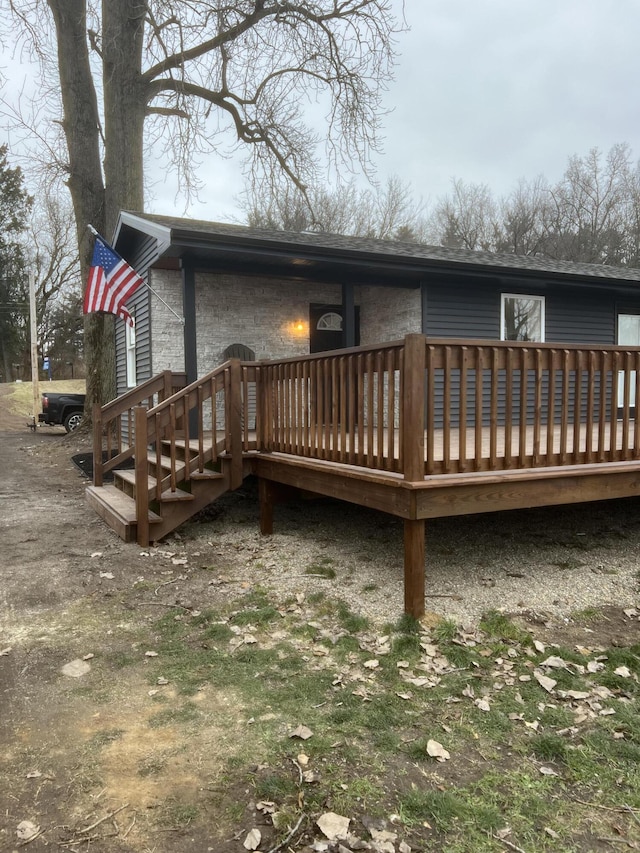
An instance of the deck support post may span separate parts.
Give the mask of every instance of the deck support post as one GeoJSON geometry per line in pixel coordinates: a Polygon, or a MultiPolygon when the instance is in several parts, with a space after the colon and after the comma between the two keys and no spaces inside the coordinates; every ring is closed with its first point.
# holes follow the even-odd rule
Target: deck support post
{"type": "Polygon", "coordinates": [[[148,547],[150,540],[149,515],[148,458],[147,459],[148,433],[147,408],[141,405],[134,407],[135,427],[135,489],[137,537],[137,543],[142,547],[148,547]]]}
{"type": "Polygon", "coordinates": [[[260,476],[258,483],[260,516],[260,534],[268,536],[273,535],[273,524],[274,490],[272,481],[260,476]]]}
{"type": "Polygon", "coordinates": [[[93,486],[103,486],[103,436],[102,413],[101,407],[98,403],[94,403],[92,412],[93,428],[93,486]]]}
{"type": "Polygon", "coordinates": [[[228,431],[230,439],[231,471],[231,480],[230,484],[232,491],[242,486],[243,478],[242,414],[242,394],[241,385],[242,381],[241,364],[240,359],[230,359],[230,382],[227,390],[228,396],[227,412],[229,417],[229,422],[226,427],[228,431]]]}
{"type": "Polygon", "coordinates": [[[425,519],[404,519],[404,612],[416,619],[420,619],[425,613],[424,593],[425,577],[425,519]]]}

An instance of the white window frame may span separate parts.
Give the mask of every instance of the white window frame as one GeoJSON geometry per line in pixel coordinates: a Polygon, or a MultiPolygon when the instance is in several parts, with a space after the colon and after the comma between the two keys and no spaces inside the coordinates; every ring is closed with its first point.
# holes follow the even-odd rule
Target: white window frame
{"type": "Polygon", "coordinates": [[[126,375],[127,387],[131,388],[137,386],[136,350],[136,327],[125,322],[125,338],[126,360],[126,375]]]}
{"type": "Polygon", "coordinates": [[[535,342],[545,342],[545,325],[546,321],[545,308],[545,297],[538,295],[519,293],[501,293],[501,300],[500,329],[500,339],[503,341],[507,340],[506,335],[505,321],[506,317],[505,308],[505,303],[506,299],[518,299],[537,302],[540,306],[540,340],[535,342]]]}

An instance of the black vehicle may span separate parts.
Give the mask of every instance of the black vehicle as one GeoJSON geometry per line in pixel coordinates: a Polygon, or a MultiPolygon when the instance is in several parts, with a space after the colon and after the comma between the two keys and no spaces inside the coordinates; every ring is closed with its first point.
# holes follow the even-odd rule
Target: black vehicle
{"type": "Polygon", "coordinates": [[[82,423],[85,401],[85,394],[53,393],[42,394],[42,413],[38,415],[38,422],[47,425],[63,425],[68,433],[74,430],[82,423]]]}

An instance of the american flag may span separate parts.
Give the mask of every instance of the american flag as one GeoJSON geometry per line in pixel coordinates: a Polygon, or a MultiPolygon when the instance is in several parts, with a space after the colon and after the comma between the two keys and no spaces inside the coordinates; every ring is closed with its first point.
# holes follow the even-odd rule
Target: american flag
{"type": "Polygon", "coordinates": [[[116,314],[133,327],[134,319],[124,305],[143,281],[137,272],[108,245],[104,241],[101,237],[97,235],[84,300],[84,314],[100,311],[116,314]]]}

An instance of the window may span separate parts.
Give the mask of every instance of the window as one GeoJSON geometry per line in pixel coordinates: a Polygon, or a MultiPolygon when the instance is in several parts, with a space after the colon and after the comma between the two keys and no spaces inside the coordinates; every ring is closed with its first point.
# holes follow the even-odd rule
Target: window
{"type": "Polygon", "coordinates": [[[502,294],[501,305],[501,340],[543,342],[545,338],[545,298],[540,296],[533,296],[521,294],[502,294]]]}
{"type": "Polygon", "coordinates": [[[135,326],[131,326],[129,323],[125,323],[126,357],[126,367],[127,387],[133,387],[137,384],[136,371],[136,331],[135,326]]]}
{"type": "Polygon", "coordinates": [[[320,317],[317,322],[316,330],[342,331],[343,325],[343,320],[341,315],[335,312],[327,312],[320,317]]]}

